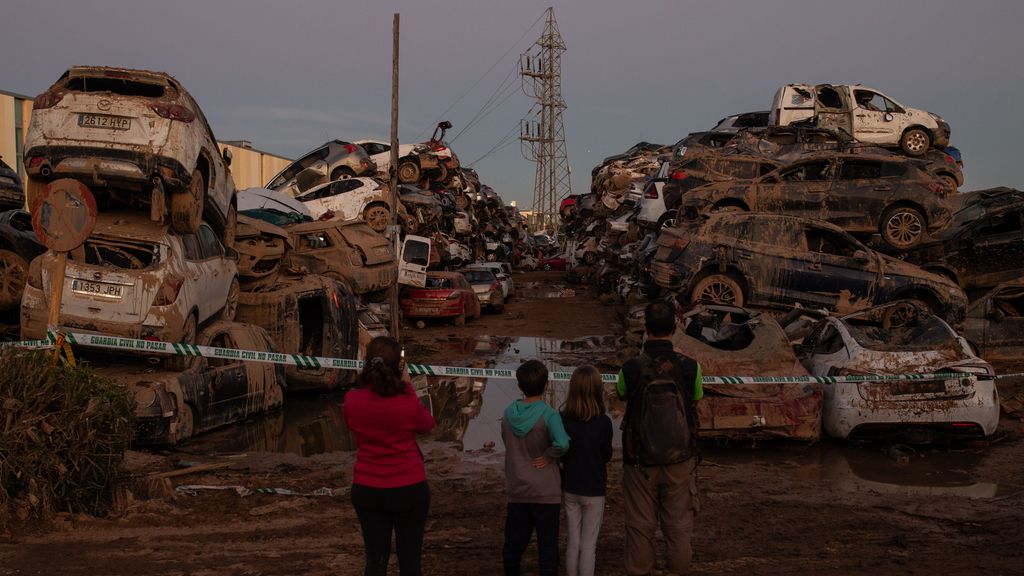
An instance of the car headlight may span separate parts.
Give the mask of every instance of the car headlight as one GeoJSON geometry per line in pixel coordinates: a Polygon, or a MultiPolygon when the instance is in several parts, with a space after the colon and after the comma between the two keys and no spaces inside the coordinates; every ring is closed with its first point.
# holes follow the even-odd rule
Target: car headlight
{"type": "Polygon", "coordinates": [[[154,406],[157,402],[158,396],[155,390],[148,386],[137,386],[134,391],[134,395],[138,408],[148,408],[154,406]]]}

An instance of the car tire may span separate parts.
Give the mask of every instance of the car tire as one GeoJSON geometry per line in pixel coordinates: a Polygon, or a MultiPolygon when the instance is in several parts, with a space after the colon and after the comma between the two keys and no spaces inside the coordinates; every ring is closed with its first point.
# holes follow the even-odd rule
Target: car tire
{"type": "Polygon", "coordinates": [[[549,263],[545,263],[542,267],[542,268],[544,271],[548,271],[552,270],[553,266],[549,263]]]}
{"type": "Polygon", "coordinates": [[[669,210],[662,215],[657,222],[657,230],[659,231],[675,227],[677,215],[677,210],[669,210]]]}
{"type": "Polygon", "coordinates": [[[937,177],[946,189],[948,193],[953,194],[957,192],[958,186],[957,180],[954,176],[947,174],[942,174],[937,177]]]}
{"type": "Polygon", "coordinates": [[[28,263],[19,255],[13,251],[0,249],[0,310],[4,310],[17,308],[20,303],[27,279],[28,263]]]}
{"type": "Polygon", "coordinates": [[[742,287],[735,279],[726,274],[711,274],[701,279],[695,286],[691,294],[691,302],[696,302],[702,300],[742,307],[745,302],[745,298],[742,287]]]}
{"type": "Polygon", "coordinates": [[[331,174],[330,180],[333,181],[342,179],[346,179],[355,177],[356,175],[352,169],[346,166],[344,166],[335,169],[331,174]]]}
{"type": "Polygon", "coordinates": [[[900,140],[900,147],[907,155],[916,157],[924,155],[931,146],[931,137],[923,128],[911,128],[904,132],[900,140]]]}
{"type": "Polygon", "coordinates": [[[390,211],[385,204],[374,204],[369,206],[364,210],[363,219],[375,232],[384,233],[390,223],[391,217],[390,211]]]}
{"type": "Polygon", "coordinates": [[[228,213],[225,219],[225,223],[222,238],[223,245],[229,248],[233,248],[234,243],[237,231],[237,209],[236,205],[233,201],[228,210],[228,213]]]}
{"type": "Polygon", "coordinates": [[[220,311],[218,318],[223,321],[232,322],[236,319],[240,288],[237,276],[232,281],[223,307],[220,311]]]}
{"type": "MultiPolygon", "coordinates": [[[[184,325],[181,337],[178,342],[185,344],[195,344],[198,333],[198,321],[195,313],[189,313],[184,325]]],[[[192,356],[180,355],[173,355],[165,358],[164,367],[170,371],[185,371],[191,364],[192,356]]]]}
{"type": "Polygon", "coordinates": [[[174,435],[173,444],[177,445],[190,438],[195,434],[195,415],[193,407],[185,401],[179,410],[175,419],[176,431],[174,435]]]}
{"type": "Polygon", "coordinates": [[[198,232],[202,220],[203,208],[207,192],[205,179],[201,171],[197,169],[193,171],[189,186],[185,190],[172,193],[170,200],[171,225],[174,231],[179,234],[193,234],[198,232]]]}
{"type": "Polygon", "coordinates": [[[400,183],[407,184],[413,184],[419,182],[421,175],[421,170],[418,162],[411,160],[405,160],[399,162],[397,170],[397,176],[400,183]]]}
{"type": "Polygon", "coordinates": [[[915,208],[907,206],[892,206],[884,212],[879,226],[879,230],[883,240],[892,248],[898,250],[907,250],[919,244],[924,238],[926,231],[926,223],[923,214],[915,208]]]}
{"type": "Polygon", "coordinates": [[[449,173],[447,168],[442,164],[438,166],[436,177],[432,180],[443,184],[447,184],[448,177],[449,173]]]}
{"type": "Polygon", "coordinates": [[[500,298],[496,304],[492,304],[491,311],[497,314],[501,314],[504,310],[505,306],[505,302],[504,298],[500,298]]]}

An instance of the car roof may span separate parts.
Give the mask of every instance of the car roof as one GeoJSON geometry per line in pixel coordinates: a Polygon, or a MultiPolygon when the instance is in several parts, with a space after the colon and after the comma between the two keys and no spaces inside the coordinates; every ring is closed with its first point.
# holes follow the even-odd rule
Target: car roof
{"type": "Polygon", "coordinates": [[[810,225],[831,230],[844,235],[848,235],[843,229],[826,221],[780,213],[768,212],[713,212],[706,216],[707,220],[703,223],[703,227],[711,224],[711,223],[723,220],[753,220],[759,222],[764,222],[769,220],[784,221],[793,223],[797,223],[803,226],[810,225]]]}

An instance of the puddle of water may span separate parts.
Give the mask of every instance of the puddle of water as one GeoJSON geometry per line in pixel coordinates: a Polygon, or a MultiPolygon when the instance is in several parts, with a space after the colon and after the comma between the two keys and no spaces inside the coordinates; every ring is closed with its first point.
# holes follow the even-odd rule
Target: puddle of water
{"type": "Polygon", "coordinates": [[[516,286],[516,291],[517,297],[523,298],[542,299],[569,298],[576,296],[576,289],[565,285],[557,284],[553,285],[549,283],[527,282],[527,283],[516,286]]]}

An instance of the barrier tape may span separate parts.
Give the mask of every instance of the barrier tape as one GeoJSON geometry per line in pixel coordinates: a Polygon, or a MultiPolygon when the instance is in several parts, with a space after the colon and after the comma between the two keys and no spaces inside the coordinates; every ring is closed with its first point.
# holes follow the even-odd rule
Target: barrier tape
{"type": "MultiPolygon", "coordinates": [[[[78,333],[60,333],[66,343],[81,346],[157,354],[218,358],[279,364],[308,369],[314,368],[360,370],[365,362],[360,360],[234,349],[179,343],[174,343],[78,333]]],[[[978,375],[964,372],[891,375],[800,376],[703,376],[703,384],[765,384],[810,383],[827,384],[971,378],[978,375]]],[[[464,377],[515,380],[515,371],[507,369],[471,368],[407,363],[411,375],[464,377]]],[[[50,332],[46,340],[38,340],[4,343],[0,346],[15,346],[23,348],[53,348],[58,340],[58,335],[50,332]]],[[[550,372],[549,381],[569,381],[572,372],[550,372]]],[[[619,380],[617,374],[600,374],[604,383],[615,383],[619,380]]],[[[996,379],[1024,377],[1024,373],[996,375],[996,379]]]]}

